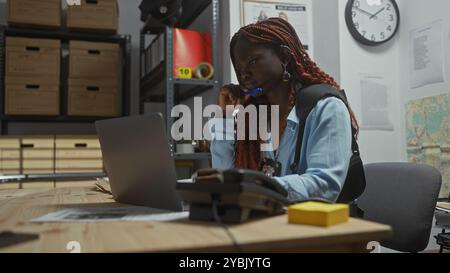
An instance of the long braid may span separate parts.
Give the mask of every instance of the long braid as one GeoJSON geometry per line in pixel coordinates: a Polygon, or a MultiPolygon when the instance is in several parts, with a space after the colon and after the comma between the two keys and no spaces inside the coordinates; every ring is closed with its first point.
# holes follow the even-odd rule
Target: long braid
{"type": "MultiPolygon", "coordinates": [[[[308,86],[316,84],[327,84],[334,87],[340,91],[340,87],[332,77],[320,69],[316,63],[311,59],[305,50],[294,28],[286,21],[280,18],[269,18],[268,20],[248,25],[240,29],[233,37],[230,44],[230,53],[233,65],[235,64],[234,48],[239,39],[245,39],[251,43],[265,44],[275,49],[283,46],[288,48],[293,58],[286,69],[293,75],[294,79],[291,83],[288,102],[288,114],[295,107],[296,95],[295,82],[299,82],[304,86],[308,86]]],[[[255,141],[246,140],[242,141],[236,141],[235,150],[235,166],[238,168],[253,169],[258,169],[260,158],[260,141],[255,141]]],[[[354,113],[349,106],[348,110],[351,116],[353,127],[358,131],[359,127],[354,113]]],[[[285,118],[282,118],[283,124],[280,124],[280,135],[281,137],[286,126],[285,118]]],[[[256,104],[252,97],[243,103],[245,107],[250,104],[256,104]]],[[[248,131],[248,123],[246,123],[246,131],[248,131]]]]}

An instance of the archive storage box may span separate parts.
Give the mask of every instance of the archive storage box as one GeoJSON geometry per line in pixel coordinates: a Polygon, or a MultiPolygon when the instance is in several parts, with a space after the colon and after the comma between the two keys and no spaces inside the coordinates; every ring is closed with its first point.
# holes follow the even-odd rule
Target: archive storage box
{"type": "Polygon", "coordinates": [[[56,166],[55,173],[67,173],[90,172],[103,172],[103,166],[102,155],[98,138],[95,136],[56,136],[55,145],[55,164],[56,166]]]}
{"type": "Polygon", "coordinates": [[[119,115],[118,106],[118,97],[117,84],[107,79],[102,80],[96,79],[69,79],[68,104],[68,114],[71,116],[81,116],[104,117],[113,117],[119,115]]]}
{"type": "Polygon", "coordinates": [[[118,24],[118,5],[116,0],[81,0],[81,5],[77,5],[69,6],[67,12],[67,26],[69,29],[98,31],[105,32],[117,32],[118,24]]]}
{"type": "MultiPolygon", "coordinates": [[[[39,137],[25,137],[21,139],[22,161],[22,174],[50,174],[54,173],[54,136],[41,136],[39,137]]],[[[29,183],[23,183],[23,188],[32,188],[43,187],[50,188],[54,187],[54,181],[43,181],[45,182],[29,183]]]]}
{"type": "Polygon", "coordinates": [[[6,76],[35,77],[47,77],[55,80],[60,78],[60,57],[61,43],[59,40],[49,39],[39,39],[15,37],[6,37],[6,76]]]}
{"type": "Polygon", "coordinates": [[[110,78],[114,81],[118,82],[119,62],[119,45],[114,43],[102,43],[78,41],[70,41],[69,46],[70,51],[69,56],[70,69],[69,70],[69,78],[110,78]]]}
{"type": "Polygon", "coordinates": [[[2,137],[0,140],[0,174],[5,175],[11,175],[20,174],[21,170],[21,166],[20,143],[20,138],[8,137],[2,137]]]}
{"type": "Polygon", "coordinates": [[[53,79],[45,77],[11,77],[7,76],[5,80],[5,113],[8,115],[59,115],[59,98],[60,91],[58,79],[53,79]]]}
{"type": "Polygon", "coordinates": [[[10,25],[30,25],[37,26],[52,27],[56,28],[61,26],[61,0],[7,0],[7,20],[10,25]]]}

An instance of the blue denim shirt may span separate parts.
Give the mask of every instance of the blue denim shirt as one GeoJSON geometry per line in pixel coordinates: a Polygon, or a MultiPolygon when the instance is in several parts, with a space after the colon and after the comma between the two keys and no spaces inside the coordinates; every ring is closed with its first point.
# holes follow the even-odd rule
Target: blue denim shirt
{"type": "MultiPolygon", "coordinates": [[[[333,97],[320,100],[310,113],[306,121],[301,153],[296,173],[291,172],[290,167],[294,159],[299,120],[296,114],[295,106],[289,115],[286,129],[281,137],[277,159],[282,165],[281,176],[274,178],[289,192],[288,199],[297,200],[313,198],[322,198],[334,202],[338,197],[344,183],[347,173],[350,159],[352,155],[351,148],[351,120],[348,110],[342,101],[333,97]]],[[[225,169],[234,168],[234,140],[228,139],[234,139],[233,126],[233,119],[215,119],[208,121],[212,139],[211,145],[212,163],[212,168],[225,169]],[[213,126],[218,122],[223,122],[224,126],[213,126]],[[217,134],[222,134],[221,138],[217,138],[217,134]]],[[[263,157],[275,159],[275,152],[262,152],[263,157]]]]}

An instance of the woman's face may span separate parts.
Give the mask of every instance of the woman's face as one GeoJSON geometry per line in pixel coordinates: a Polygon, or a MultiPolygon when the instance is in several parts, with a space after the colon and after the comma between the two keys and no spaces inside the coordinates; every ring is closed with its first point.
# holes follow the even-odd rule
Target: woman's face
{"type": "Polygon", "coordinates": [[[251,43],[244,39],[240,39],[235,45],[233,50],[235,62],[236,73],[241,86],[247,89],[253,89],[259,87],[263,88],[264,92],[269,91],[275,86],[282,82],[282,76],[284,71],[282,62],[279,56],[270,48],[268,46],[255,43],[251,43]]]}

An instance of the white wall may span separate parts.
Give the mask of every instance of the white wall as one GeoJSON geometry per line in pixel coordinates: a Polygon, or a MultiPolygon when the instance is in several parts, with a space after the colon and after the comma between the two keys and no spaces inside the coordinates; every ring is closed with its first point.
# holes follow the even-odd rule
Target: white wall
{"type": "Polygon", "coordinates": [[[402,133],[402,157],[406,159],[406,149],[405,106],[410,100],[414,100],[426,97],[434,96],[446,93],[450,93],[450,16],[448,12],[450,11],[450,1],[446,0],[407,0],[403,6],[402,31],[399,41],[399,45],[403,50],[400,51],[399,58],[400,71],[399,75],[402,105],[401,103],[402,116],[401,114],[403,128],[402,133]],[[410,31],[441,19],[443,20],[444,40],[444,52],[445,56],[443,61],[445,73],[445,82],[441,83],[433,84],[418,88],[412,89],[410,86],[410,53],[411,49],[410,40],[410,31]]]}
{"type": "MultiPolygon", "coordinates": [[[[224,50],[223,54],[224,62],[223,70],[224,72],[223,83],[237,83],[237,78],[234,71],[230,61],[229,48],[229,43],[232,37],[241,27],[242,16],[241,11],[241,0],[221,0],[220,2],[222,11],[221,16],[223,17],[224,33],[223,40],[224,38],[224,50]]],[[[284,0],[278,2],[287,3],[292,3],[296,4],[300,3],[305,4],[312,7],[314,1],[310,0],[284,0]]],[[[311,34],[313,43],[314,43],[314,36],[312,32],[311,34]]],[[[260,2],[266,1],[273,2],[269,0],[260,0],[260,2]]],[[[317,1],[325,1],[323,0],[314,0],[317,1]]]]}
{"type": "MultiPolygon", "coordinates": [[[[355,41],[348,30],[345,20],[345,12],[346,0],[339,0],[339,6],[340,59],[341,86],[346,90],[350,103],[360,123],[362,110],[360,83],[360,77],[361,73],[381,75],[385,76],[387,81],[390,85],[389,94],[389,102],[391,106],[391,113],[390,117],[394,127],[394,131],[373,131],[361,130],[359,137],[359,142],[362,156],[364,163],[383,162],[394,162],[403,160],[402,156],[403,150],[401,143],[402,130],[400,105],[402,105],[400,97],[400,85],[398,80],[399,68],[398,64],[399,44],[399,34],[386,44],[375,47],[364,46],[355,41]]],[[[397,1],[401,11],[404,1],[397,1]]]]}

